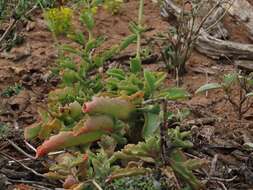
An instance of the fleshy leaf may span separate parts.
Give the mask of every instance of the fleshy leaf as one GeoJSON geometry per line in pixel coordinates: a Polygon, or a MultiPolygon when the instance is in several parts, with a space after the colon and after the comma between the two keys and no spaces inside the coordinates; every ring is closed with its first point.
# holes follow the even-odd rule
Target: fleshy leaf
{"type": "Polygon", "coordinates": [[[126,48],[131,44],[135,42],[137,38],[136,34],[132,34],[134,35],[131,35],[127,37],[124,39],[123,40],[120,45],[119,47],[120,51],[124,50],[126,48]]]}
{"type": "Polygon", "coordinates": [[[173,100],[180,100],[185,99],[190,97],[190,94],[185,90],[181,88],[173,87],[175,88],[171,88],[167,89],[160,94],[159,97],[165,97],[166,99],[173,100]]]}
{"type": "Polygon", "coordinates": [[[125,120],[129,119],[131,113],[135,110],[135,106],[129,101],[121,98],[117,98],[101,97],[94,97],[92,101],[90,102],[84,103],[83,107],[83,111],[86,113],[91,114],[106,114],[114,117],[120,119],[125,120]]]}
{"type": "Polygon", "coordinates": [[[69,104],[70,116],[74,119],[79,118],[81,116],[82,112],[82,106],[76,101],[74,102],[69,104]]]}
{"type": "Polygon", "coordinates": [[[200,88],[196,90],[195,94],[211,90],[216,89],[218,89],[222,87],[223,86],[218,83],[209,83],[207,84],[206,84],[200,87],[200,88]]]}
{"type": "Polygon", "coordinates": [[[137,57],[135,57],[136,58],[132,58],[130,61],[130,64],[131,72],[136,73],[140,72],[142,68],[141,61],[141,59],[137,57]]]}
{"type": "Polygon", "coordinates": [[[146,86],[148,93],[149,94],[151,94],[152,95],[156,87],[155,82],[156,84],[156,78],[153,73],[147,70],[145,70],[144,73],[144,77],[146,82],[146,86]]]}
{"type": "Polygon", "coordinates": [[[112,181],[112,180],[124,177],[127,177],[141,175],[145,175],[151,172],[151,169],[147,168],[139,167],[133,167],[129,168],[122,168],[114,170],[110,176],[108,177],[106,181],[112,181]]]}
{"type": "Polygon", "coordinates": [[[184,139],[188,137],[192,134],[189,132],[180,132],[180,128],[178,127],[174,128],[176,129],[169,129],[168,134],[170,138],[172,143],[175,147],[182,148],[191,148],[193,147],[193,143],[190,141],[186,139],[184,139]]]}
{"type": "Polygon", "coordinates": [[[67,132],[60,132],[60,133],[49,138],[49,140],[44,141],[44,143],[40,146],[37,149],[36,158],[37,156],[37,158],[45,155],[50,152],[63,149],[69,147],[90,143],[99,139],[105,132],[101,131],[96,131],[84,134],[79,135],[75,135],[74,132],[69,131],[67,132]]]}
{"type": "Polygon", "coordinates": [[[24,137],[26,140],[30,140],[37,137],[42,127],[42,123],[35,123],[29,126],[24,129],[24,137]]]}
{"type": "Polygon", "coordinates": [[[153,113],[147,112],[149,113],[144,114],[145,120],[144,126],[143,127],[142,136],[145,138],[149,136],[154,134],[157,129],[158,129],[161,122],[161,119],[158,112],[158,115],[157,113],[153,113]]]}
{"type": "Polygon", "coordinates": [[[159,159],[160,143],[160,141],[158,137],[154,136],[151,136],[146,139],[145,138],[145,142],[140,142],[137,144],[127,144],[121,151],[115,152],[113,156],[110,158],[110,162],[112,163],[119,159],[124,160],[130,160],[128,161],[139,159],[145,162],[152,163],[153,163],[157,160],[155,159],[159,159]]]}
{"type": "Polygon", "coordinates": [[[109,70],[106,72],[109,76],[111,76],[120,80],[124,80],[125,78],[125,74],[123,70],[121,69],[113,68],[109,70]]]}
{"type": "Polygon", "coordinates": [[[107,131],[111,132],[112,131],[114,126],[114,122],[112,118],[109,116],[103,115],[100,115],[96,116],[91,116],[86,119],[80,121],[74,129],[75,136],[76,135],[78,135],[94,131],[100,130],[107,131]]]}

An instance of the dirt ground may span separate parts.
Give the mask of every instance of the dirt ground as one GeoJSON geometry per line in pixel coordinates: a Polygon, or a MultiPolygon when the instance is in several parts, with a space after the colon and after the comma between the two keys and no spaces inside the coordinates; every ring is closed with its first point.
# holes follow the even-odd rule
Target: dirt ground
{"type": "MultiPolygon", "coordinates": [[[[188,155],[204,158],[210,161],[210,165],[204,170],[209,172],[213,160],[218,156],[216,163],[216,168],[213,175],[218,179],[207,181],[208,173],[204,175],[203,172],[195,173],[199,178],[208,182],[206,186],[208,190],[216,189],[243,190],[250,190],[253,186],[253,155],[250,150],[246,152],[242,145],[253,139],[253,112],[251,110],[242,121],[238,121],[231,105],[222,98],[222,92],[218,91],[208,93],[208,95],[194,95],[195,90],[207,82],[217,82],[222,74],[232,72],[235,68],[232,60],[231,63],[210,59],[194,51],[187,65],[187,73],[182,80],[182,86],[185,88],[193,95],[191,99],[184,102],[192,112],[191,117],[188,121],[198,118],[214,118],[215,121],[210,123],[197,125],[192,128],[193,140],[195,146],[193,150],[189,150],[188,155]]],[[[24,43],[16,47],[12,48],[10,52],[0,52],[0,92],[2,92],[8,87],[16,83],[23,85],[23,89],[19,94],[9,98],[3,97],[0,98],[0,124],[4,123],[16,129],[21,129],[33,123],[38,119],[37,108],[42,105],[46,104],[46,101],[48,92],[56,87],[58,80],[57,78],[49,78],[51,68],[55,65],[55,61],[57,57],[57,52],[51,34],[48,30],[39,11],[33,17],[33,21],[29,21],[21,26],[20,33],[25,39],[24,43]]],[[[138,0],[132,0],[125,3],[119,14],[113,16],[103,10],[99,10],[96,20],[97,26],[95,33],[100,35],[104,35],[109,38],[103,47],[105,49],[118,42],[129,34],[128,23],[137,19],[138,0]]],[[[145,1],[145,24],[149,31],[145,34],[147,38],[159,32],[163,32],[168,29],[169,23],[161,19],[159,7],[149,1],[145,1]]],[[[224,20],[225,26],[229,32],[230,40],[247,43],[252,43],[251,39],[245,27],[238,23],[233,18],[227,17],[224,20]]],[[[8,143],[0,143],[0,151],[4,149],[7,153],[13,151],[8,143]]],[[[145,66],[148,68],[163,69],[162,63],[153,63],[145,66]]],[[[175,80],[173,76],[169,74],[167,82],[170,85],[175,85],[175,80]]],[[[127,49],[123,54],[132,54],[135,50],[134,46],[127,49]]],[[[173,105],[170,109],[174,109],[178,105],[173,105]]],[[[20,140],[14,138],[15,142],[20,140]]],[[[61,40],[65,42],[66,38],[61,40]]],[[[235,94],[238,94],[235,89],[235,94]]]]}

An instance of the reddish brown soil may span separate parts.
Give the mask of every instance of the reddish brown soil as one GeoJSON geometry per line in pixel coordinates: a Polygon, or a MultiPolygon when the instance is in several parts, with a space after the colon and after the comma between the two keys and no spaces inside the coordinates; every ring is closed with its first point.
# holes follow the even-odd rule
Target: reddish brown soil
{"type": "MultiPolygon", "coordinates": [[[[9,98],[0,98],[0,122],[4,122],[16,127],[23,128],[37,120],[37,111],[38,106],[46,102],[47,93],[57,85],[56,79],[47,79],[50,69],[54,66],[57,53],[51,35],[41,17],[39,12],[34,14],[32,25],[34,25],[32,30],[26,32],[25,27],[22,32],[25,37],[25,43],[18,47],[14,47],[10,52],[0,54],[0,93],[9,86],[18,83],[24,85],[24,90],[19,95],[9,98]],[[26,51],[31,52],[20,59],[15,60],[17,56],[24,55],[26,51]]],[[[207,157],[210,161],[215,154],[219,154],[221,158],[222,162],[227,161],[227,168],[239,168],[245,161],[238,160],[232,156],[234,148],[227,150],[224,144],[229,144],[230,141],[234,141],[241,145],[245,134],[252,138],[253,134],[253,111],[249,112],[251,120],[246,120],[238,121],[231,105],[222,100],[222,91],[215,91],[204,95],[193,95],[192,98],[185,102],[190,108],[194,108],[203,113],[201,117],[214,117],[219,120],[215,124],[199,127],[196,137],[196,151],[202,150],[196,156],[203,157],[207,157]],[[226,153],[219,149],[216,152],[212,149],[207,156],[201,152],[205,147],[200,141],[208,144],[222,146],[226,153]],[[235,160],[236,165],[231,164],[235,160]]],[[[129,21],[135,21],[137,17],[138,0],[132,0],[125,3],[119,14],[113,16],[103,10],[99,10],[98,14],[96,17],[97,26],[95,33],[99,35],[106,35],[108,38],[103,48],[109,48],[131,33],[128,28],[129,21]]],[[[233,72],[234,66],[232,65],[219,64],[214,60],[212,60],[194,51],[187,65],[187,73],[182,80],[182,86],[188,90],[192,95],[196,89],[207,82],[217,82],[219,77],[225,73],[233,72]],[[206,76],[205,71],[213,73],[206,76]]],[[[169,24],[161,19],[159,13],[159,8],[154,4],[146,0],[145,7],[145,26],[151,29],[145,35],[149,37],[157,33],[166,31],[169,24]]],[[[230,34],[230,39],[238,42],[251,43],[248,33],[244,27],[236,23],[232,18],[226,17],[224,23],[230,34]]],[[[235,182],[246,186],[241,188],[235,184],[230,185],[226,183],[232,189],[247,189],[248,185],[242,184],[245,182],[240,180],[235,182]]],[[[170,85],[175,85],[175,79],[169,74],[167,83],[170,85]]],[[[128,54],[135,52],[135,46],[132,46],[123,53],[128,54]]],[[[152,68],[163,68],[162,64],[153,64],[145,67],[152,68]]],[[[218,189],[219,185],[216,183],[210,185],[210,189],[218,189]]],[[[221,172],[226,169],[218,168],[217,175],[221,172]]],[[[193,114],[191,118],[197,118],[197,114],[193,114]]],[[[252,0],[248,1],[253,4],[252,0]]],[[[235,91],[235,95],[239,93],[235,91]]],[[[225,177],[232,177],[230,175],[225,177]]],[[[223,175],[218,177],[224,177],[223,175]]],[[[241,178],[245,180],[243,176],[241,178]]],[[[61,40],[66,41],[66,39],[61,40]]]]}

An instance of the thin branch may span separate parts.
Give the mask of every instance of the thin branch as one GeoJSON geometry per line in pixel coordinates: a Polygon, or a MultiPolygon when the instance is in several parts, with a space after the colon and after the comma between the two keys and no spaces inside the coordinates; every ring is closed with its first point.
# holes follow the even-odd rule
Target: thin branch
{"type": "Polygon", "coordinates": [[[234,178],[225,179],[225,178],[211,177],[210,176],[210,180],[218,181],[223,182],[230,182],[234,181],[237,177],[237,176],[232,177],[234,178]]]}
{"type": "Polygon", "coordinates": [[[18,151],[24,155],[31,159],[34,159],[35,161],[35,157],[27,153],[17,145],[11,140],[7,139],[8,142],[18,151]]]}
{"type": "Polygon", "coordinates": [[[8,177],[8,181],[12,182],[13,183],[20,183],[27,184],[31,184],[36,187],[38,187],[44,190],[52,190],[52,188],[48,188],[44,186],[46,185],[47,186],[54,187],[53,185],[44,183],[39,181],[22,180],[9,179],[8,177]]]}
{"type": "Polygon", "coordinates": [[[225,9],[224,13],[215,21],[216,22],[212,24],[212,25],[205,29],[207,32],[210,30],[220,22],[225,16],[229,10],[232,6],[235,0],[234,0],[230,3],[229,7],[225,9]]]}
{"type": "Polygon", "coordinates": [[[31,168],[30,168],[18,160],[2,152],[0,152],[0,154],[1,154],[6,158],[10,159],[16,162],[29,171],[38,176],[44,178],[46,178],[44,175],[39,173],[31,168]]]}
{"type": "Polygon", "coordinates": [[[32,150],[36,153],[36,148],[35,148],[29,143],[25,140],[24,139],[24,143],[32,150]]]}
{"type": "MultiPolygon", "coordinates": [[[[8,27],[5,31],[3,35],[2,35],[0,39],[0,43],[1,45],[4,40],[10,33],[13,28],[17,23],[19,20],[19,18],[12,18],[10,21],[10,23],[8,27]]],[[[26,16],[27,16],[34,11],[37,7],[36,5],[34,6],[23,15],[26,16]]]]}

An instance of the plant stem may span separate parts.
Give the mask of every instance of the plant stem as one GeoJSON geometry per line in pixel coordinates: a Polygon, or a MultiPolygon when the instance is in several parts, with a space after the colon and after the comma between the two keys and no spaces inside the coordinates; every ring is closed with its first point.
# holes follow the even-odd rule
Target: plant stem
{"type": "MultiPolygon", "coordinates": [[[[142,26],[143,15],[144,9],[144,0],[140,0],[139,8],[138,17],[138,27],[141,28],[142,26]]],[[[141,44],[141,32],[139,31],[137,35],[137,48],[136,57],[139,58],[140,58],[141,44]]]]}

